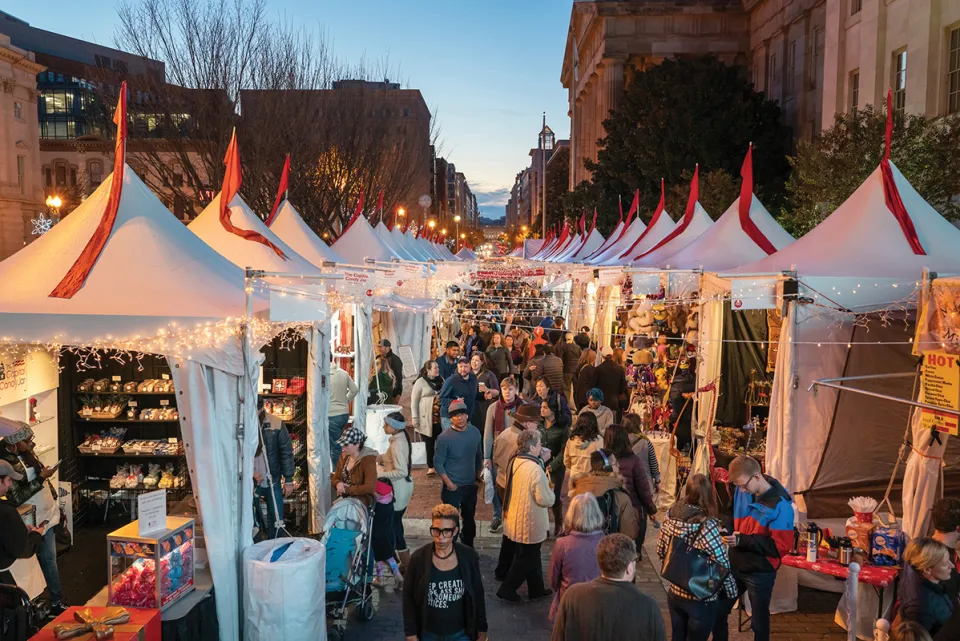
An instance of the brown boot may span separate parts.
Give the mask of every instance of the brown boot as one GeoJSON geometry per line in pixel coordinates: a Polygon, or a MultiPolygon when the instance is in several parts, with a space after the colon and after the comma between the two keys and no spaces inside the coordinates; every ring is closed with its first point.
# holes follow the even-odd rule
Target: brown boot
{"type": "Polygon", "coordinates": [[[410,562],[410,554],[409,550],[402,550],[397,552],[401,574],[405,574],[410,562]]]}

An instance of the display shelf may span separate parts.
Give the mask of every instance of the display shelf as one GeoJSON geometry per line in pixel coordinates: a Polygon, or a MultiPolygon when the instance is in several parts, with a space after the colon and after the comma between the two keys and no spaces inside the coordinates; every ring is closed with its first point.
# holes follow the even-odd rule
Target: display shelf
{"type": "Polygon", "coordinates": [[[77,490],[96,491],[123,492],[139,493],[150,492],[160,489],[165,489],[169,494],[184,493],[188,493],[190,489],[188,486],[177,488],[160,488],[156,486],[145,486],[141,484],[133,488],[111,488],[109,480],[103,479],[88,478],[77,486],[77,490]]]}
{"type": "Polygon", "coordinates": [[[79,391],[75,394],[96,395],[112,395],[135,396],[172,396],[176,395],[176,391],[162,392],[129,392],[119,391],[115,392],[105,391],[97,391],[79,392],[79,391]]]}
{"type": "Polygon", "coordinates": [[[178,423],[179,419],[125,419],[118,418],[116,419],[108,419],[90,418],[76,417],[74,420],[78,422],[91,423],[120,423],[153,424],[178,423]]]}
{"type": "Polygon", "coordinates": [[[108,458],[182,458],[185,454],[158,454],[118,453],[90,453],[78,452],[76,456],[85,457],[108,458]]]}
{"type": "Polygon", "coordinates": [[[281,393],[263,392],[258,395],[267,398],[293,398],[305,396],[305,392],[297,393],[281,393]]]}

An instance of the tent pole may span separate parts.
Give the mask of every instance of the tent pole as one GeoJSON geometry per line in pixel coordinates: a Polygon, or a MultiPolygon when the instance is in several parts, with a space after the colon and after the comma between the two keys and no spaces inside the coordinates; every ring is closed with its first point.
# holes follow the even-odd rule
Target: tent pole
{"type": "Polygon", "coordinates": [[[917,373],[907,373],[880,375],[851,377],[835,379],[822,379],[814,381],[807,390],[809,391],[816,386],[821,386],[865,395],[885,400],[887,400],[957,416],[960,416],[960,411],[920,402],[862,389],[842,385],[832,381],[838,381],[862,379],[874,379],[904,377],[914,377],[917,373]]]}
{"type": "MultiPolygon", "coordinates": [[[[251,341],[251,332],[250,325],[253,315],[253,281],[256,277],[256,271],[248,266],[245,270],[245,282],[244,291],[246,316],[243,324],[242,341],[243,372],[238,383],[240,387],[240,403],[238,403],[239,416],[236,430],[238,443],[238,477],[237,481],[238,500],[241,504],[244,493],[243,471],[244,461],[245,418],[246,414],[247,402],[256,402],[251,399],[247,399],[246,395],[252,387],[247,379],[249,375],[249,369],[251,341]]],[[[243,519],[238,516],[237,523],[237,558],[238,598],[240,606],[238,610],[239,619],[238,623],[241,636],[243,635],[244,617],[242,608],[243,600],[243,567],[241,543],[244,539],[243,530],[243,519]]]]}

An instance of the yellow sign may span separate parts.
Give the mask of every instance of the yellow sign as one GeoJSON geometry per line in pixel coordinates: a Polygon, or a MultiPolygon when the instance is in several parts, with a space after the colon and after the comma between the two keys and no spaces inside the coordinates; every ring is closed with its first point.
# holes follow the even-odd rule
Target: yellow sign
{"type": "Polygon", "coordinates": [[[925,352],[922,373],[922,383],[923,401],[928,404],[938,406],[945,409],[960,410],[960,360],[957,356],[944,352],[938,351],[934,352],[925,352]]]}
{"type": "Polygon", "coordinates": [[[925,408],[921,408],[921,427],[925,430],[935,430],[943,433],[947,433],[954,436],[958,436],[958,416],[925,408]]]}

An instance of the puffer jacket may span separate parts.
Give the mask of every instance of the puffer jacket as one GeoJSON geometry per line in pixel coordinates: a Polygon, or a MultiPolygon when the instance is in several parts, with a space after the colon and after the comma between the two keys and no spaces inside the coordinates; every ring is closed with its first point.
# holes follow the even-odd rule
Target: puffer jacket
{"type": "MultiPolygon", "coordinates": [[[[623,489],[621,480],[617,471],[609,472],[603,471],[584,474],[572,475],[570,485],[570,497],[586,493],[590,493],[599,498],[612,489],[623,489]]],[[[639,514],[632,504],[626,492],[616,492],[616,501],[619,513],[620,526],[619,533],[623,534],[634,540],[639,536],[640,530],[639,514]]]]}
{"type": "Polygon", "coordinates": [[[956,606],[951,600],[943,583],[933,583],[928,580],[910,564],[905,564],[904,570],[900,579],[899,587],[901,597],[898,616],[904,620],[917,622],[935,636],[951,617],[956,606]]]}
{"type": "MultiPolygon", "coordinates": [[[[582,441],[579,436],[568,439],[563,455],[564,464],[572,479],[573,475],[589,473],[591,469],[590,456],[594,451],[602,449],[603,443],[602,438],[598,437],[592,441],[586,442],[582,441]]],[[[570,496],[574,495],[571,491],[570,496]]]]}
{"type": "MultiPolygon", "coordinates": [[[[373,503],[377,479],[377,468],[376,464],[378,452],[372,448],[364,446],[359,453],[359,459],[352,469],[346,473],[346,495],[360,500],[369,508],[373,503]]],[[[343,481],[346,464],[349,458],[344,451],[339,460],[336,469],[331,479],[331,495],[335,500],[338,496],[336,489],[337,483],[343,481]]]]}
{"type": "MultiPolygon", "coordinates": [[[[699,507],[678,503],[669,509],[667,518],[662,527],[658,543],[657,554],[663,561],[673,536],[680,536],[688,543],[693,543],[694,547],[705,552],[717,563],[729,570],[730,564],[727,547],[723,543],[717,519],[708,517],[699,507]],[[701,528],[704,528],[702,534],[694,540],[701,528]]],[[[736,581],[732,572],[728,572],[721,589],[705,601],[714,601],[720,598],[735,598],[737,591],[736,581]]],[[[668,592],[682,599],[698,600],[691,594],[671,583],[668,592]]]]}
{"type": "Polygon", "coordinates": [[[388,450],[381,458],[382,468],[379,474],[379,478],[389,480],[393,486],[394,500],[394,510],[404,510],[408,505],[414,489],[414,484],[410,472],[409,466],[411,447],[407,438],[402,433],[391,435],[388,450]]]}
{"type": "Polygon", "coordinates": [[[515,457],[510,463],[504,507],[504,535],[512,541],[525,544],[542,543],[547,537],[549,525],[549,509],[555,501],[555,495],[541,459],[528,454],[515,457]]]}
{"type": "Polygon", "coordinates": [[[633,506],[639,511],[642,519],[645,515],[657,513],[655,499],[649,477],[641,460],[633,452],[628,456],[618,457],[617,462],[624,485],[633,506]]]}

